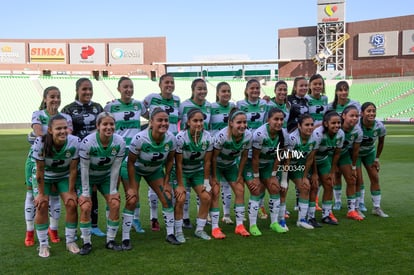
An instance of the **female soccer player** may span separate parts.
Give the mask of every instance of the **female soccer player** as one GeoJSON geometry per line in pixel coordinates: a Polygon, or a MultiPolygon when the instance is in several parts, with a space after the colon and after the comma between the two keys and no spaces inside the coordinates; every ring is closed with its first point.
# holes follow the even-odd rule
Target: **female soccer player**
{"type": "Polygon", "coordinates": [[[287,100],[287,94],[288,86],[286,82],[282,80],[279,80],[275,85],[274,89],[275,97],[271,99],[270,100],[270,101],[266,103],[271,107],[276,107],[280,109],[284,112],[285,116],[283,125],[283,129],[287,127],[288,116],[289,118],[290,105],[288,101],[287,100]]]}
{"type": "MultiPolygon", "coordinates": [[[[133,98],[134,92],[134,86],[132,80],[127,77],[121,77],[118,82],[117,90],[120,92],[121,98],[108,103],[104,108],[104,110],[113,114],[116,120],[115,127],[115,132],[124,138],[126,145],[126,150],[127,152],[132,139],[141,129],[141,116],[148,117],[148,112],[143,103],[133,98]]],[[[138,233],[143,233],[145,232],[141,225],[140,218],[139,187],[139,184],[138,182],[137,201],[135,206],[125,206],[123,213],[123,230],[128,230],[125,228],[132,225],[138,233]],[[129,216],[134,216],[131,224],[129,216]]],[[[124,190],[128,189],[129,182],[126,164],[125,160],[121,166],[121,180],[124,186],[124,190]]]]}
{"type": "MultiPolygon", "coordinates": [[[[37,136],[42,136],[47,133],[50,119],[54,116],[60,114],[67,120],[69,135],[73,129],[71,117],[65,114],[61,114],[58,110],[61,103],[61,94],[59,89],[53,85],[45,89],[43,93],[43,97],[38,111],[33,112],[32,117],[31,126],[33,130],[28,136],[28,141],[32,146],[37,136]]],[[[35,244],[34,237],[34,220],[35,214],[33,190],[32,186],[35,181],[36,167],[36,163],[32,156],[33,151],[31,147],[25,165],[25,176],[27,188],[25,203],[26,236],[25,241],[25,246],[32,246],[35,244]]],[[[50,221],[48,233],[52,242],[56,243],[60,241],[58,234],[58,226],[60,214],[60,200],[55,188],[52,188],[49,199],[49,207],[50,221]]]]}
{"type": "MultiPolygon", "coordinates": [[[[346,217],[356,220],[363,220],[363,218],[356,209],[360,208],[356,204],[356,188],[357,174],[356,165],[363,136],[362,130],[358,124],[359,115],[359,111],[357,107],[353,105],[348,105],[342,112],[342,129],[345,134],[345,138],[344,143],[338,163],[339,169],[346,182],[346,191],[348,212],[346,217]]],[[[335,200],[341,200],[341,198],[335,198],[335,200]]],[[[336,193],[334,193],[335,197],[336,193]]]]}
{"type": "MultiPolygon", "coordinates": [[[[334,216],[332,212],[333,187],[335,178],[335,172],[340,154],[344,141],[345,135],[341,127],[341,120],[339,114],[334,111],[327,111],[323,118],[322,125],[316,128],[312,134],[318,145],[318,150],[315,157],[316,161],[316,168],[318,172],[318,175],[324,189],[322,200],[322,222],[327,224],[338,225],[338,221],[334,216]]],[[[313,177],[314,183],[318,180],[313,177]]]]}
{"type": "MultiPolygon", "coordinates": [[[[188,119],[187,116],[188,111],[192,108],[197,108],[201,109],[204,114],[204,129],[209,130],[211,111],[211,104],[206,100],[207,92],[207,85],[204,79],[199,78],[192,80],[191,89],[192,93],[190,98],[184,101],[180,106],[181,125],[181,129],[184,129],[186,127],[186,123],[188,119]]],[[[186,200],[184,206],[183,226],[186,228],[191,229],[192,225],[190,221],[189,214],[190,203],[191,187],[186,187],[186,200]]]]}
{"type": "Polygon", "coordinates": [[[245,166],[244,176],[250,193],[250,197],[248,207],[250,226],[249,231],[252,236],[257,236],[263,235],[256,224],[259,206],[259,201],[264,197],[266,188],[269,193],[270,227],[273,231],[280,233],[286,232],[286,229],[282,228],[278,222],[279,211],[280,207],[280,196],[279,192],[281,188],[277,177],[280,161],[284,158],[281,152],[285,149],[288,138],[287,133],[282,128],[284,120],[284,114],[282,110],[277,108],[271,108],[268,113],[267,123],[257,129],[253,132],[252,149],[253,151],[252,158],[249,164],[245,166]]]}
{"type": "Polygon", "coordinates": [[[80,157],[81,189],[80,191],[79,204],[81,210],[80,227],[84,244],[80,251],[80,255],[86,255],[90,253],[92,249],[91,236],[91,221],[90,217],[91,207],[91,192],[94,184],[97,188],[104,197],[109,208],[109,214],[107,220],[106,248],[115,251],[127,250],[131,249],[129,242],[123,242],[122,246],[117,244],[115,240],[119,225],[120,194],[117,189],[120,167],[125,154],[125,142],[120,135],[115,134],[115,117],[110,113],[104,111],[97,116],[96,123],[97,131],[88,135],[82,140],[79,153],[80,157]]]}
{"type": "MultiPolygon", "coordinates": [[[[309,180],[309,173],[311,170],[315,154],[318,148],[318,144],[312,135],[314,127],[314,119],[308,114],[304,114],[297,117],[298,123],[297,128],[293,132],[289,134],[288,143],[288,149],[290,152],[290,156],[288,164],[288,178],[294,182],[299,194],[298,207],[298,215],[297,226],[306,229],[312,229],[315,227],[320,227],[315,218],[315,200],[319,182],[313,182],[309,180]],[[305,218],[308,214],[308,219],[305,218]]],[[[287,228],[285,221],[281,219],[279,222],[282,226],[287,228]]]]}
{"type": "Polygon", "coordinates": [[[79,160],[79,138],[68,134],[68,123],[64,116],[58,114],[49,119],[48,129],[46,134],[36,139],[33,146],[33,157],[36,161],[36,179],[35,204],[37,208],[35,220],[37,236],[40,244],[39,253],[39,257],[49,257],[50,253],[49,249],[47,232],[49,227],[47,223],[48,219],[49,197],[52,188],[55,188],[60,195],[64,203],[66,210],[65,229],[66,247],[70,252],[76,254],[80,252],[75,240],[78,219],[77,206],[77,199],[75,190],[75,186],[77,174],[77,167],[79,160]]]}
{"type": "MultiPolygon", "coordinates": [[[[260,82],[256,79],[251,79],[246,83],[245,92],[244,90],[245,99],[237,101],[236,104],[237,108],[245,112],[247,116],[247,125],[249,130],[253,131],[261,126],[265,123],[265,118],[268,107],[267,102],[260,98],[261,87],[260,82]]],[[[261,219],[267,219],[268,215],[264,206],[264,199],[260,199],[260,208],[258,214],[261,219]]],[[[251,160],[252,155],[252,151],[250,150],[248,155],[251,160]]]]}
{"type": "MultiPolygon", "coordinates": [[[[210,133],[203,128],[204,120],[204,114],[199,108],[193,108],[187,111],[187,121],[185,129],[180,131],[176,137],[177,145],[175,157],[178,188],[180,186],[184,192],[184,187],[192,187],[198,196],[200,203],[197,218],[197,226],[195,232],[195,236],[204,240],[210,240],[211,238],[204,230],[210,206],[211,198],[210,192],[211,188],[210,181],[211,159],[213,148],[212,139],[210,133]]],[[[176,204],[176,208],[181,205],[181,209],[176,211],[175,222],[176,237],[179,242],[184,243],[185,239],[182,229],[182,219],[183,213],[182,204],[176,204]]],[[[183,194],[181,191],[179,195],[183,194]]]]}
{"type": "Polygon", "coordinates": [[[174,135],[168,131],[169,125],[169,117],[167,112],[161,108],[155,108],[150,115],[149,127],[135,135],[130,145],[127,165],[130,184],[130,188],[128,190],[126,199],[132,201],[136,200],[136,196],[137,184],[140,180],[143,177],[156,194],[162,205],[162,210],[167,234],[166,241],[172,244],[177,245],[181,244],[176,238],[174,234],[174,213],[172,192],[172,188],[170,184],[170,174],[173,166],[176,147],[176,140],[174,135]]]}
{"type": "MultiPolygon", "coordinates": [[[[211,103],[210,131],[211,135],[214,136],[218,132],[228,126],[228,122],[230,110],[235,107],[235,103],[230,102],[231,98],[231,89],[230,85],[226,82],[219,82],[216,87],[216,102],[211,103]]],[[[222,221],[227,224],[234,224],[234,223],[230,216],[230,210],[232,197],[232,193],[231,188],[228,182],[222,181],[224,182],[220,182],[222,203],[223,212],[223,216],[222,221]]]]}
{"type": "MultiPolygon", "coordinates": [[[[328,107],[329,110],[334,110],[341,115],[343,111],[346,107],[351,105],[356,107],[360,112],[360,102],[356,101],[349,98],[349,85],[347,81],[340,81],[336,84],[335,91],[335,96],[333,102],[330,103],[328,107]]],[[[342,175],[339,170],[336,174],[334,189],[334,193],[335,203],[333,209],[336,210],[340,210],[342,207],[341,199],[342,193],[342,184],[341,177],[342,175]]],[[[366,211],[366,209],[363,198],[365,189],[361,189],[363,197],[360,205],[356,207],[363,211],[366,211]]]]}
{"type": "Polygon", "coordinates": [[[233,108],[229,115],[229,119],[228,126],[217,133],[214,138],[214,147],[212,159],[212,174],[211,183],[212,191],[212,202],[210,210],[210,214],[212,221],[212,236],[217,239],[222,239],[226,237],[218,225],[219,220],[218,195],[219,183],[224,178],[230,185],[235,195],[235,202],[234,209],[236,216],[236,226],[235,233],[245,237],[250,236],[250,233],[244,228],[243,222],[245,213],[244,198],[244,187],[243,170],[247,160],[248,152],[251,147],[252,134],[247,128],[247,117],[244,111],[233,108]]]}
{"type": "MultiPolygon", "coordinates": [[[[373,206],[372,214],[385,218],[390,216],[381,209],[381,191],[379,181],[379,177],[380,165],[379,161],[383,148],[386,134],[386,130],[382,122],[376,119],[376,106],[371,102],[365,102],[361,107],[361,116],[360,123],[363,133],[363,139],[360,147],[359,156],[357,164],[357,168],[363,164],[368,174],[371,184],[370,188],[373,206]],[[375,147],[376,142],[377,146],[375,147]]],[[[357,191],[363,184],[362,172],[358,171],[357,191]]],[[[362,198],[357,197],[357,201],[362,198]]]]}
{"type": "Polygon", "coordinates": [[[309,108],[309,113],[314,120],[314,125],[316,126],[321,125],[324,113],[328,110],[328,99],[325,93],[325,83],[323,77],[319,74],[315,74],[310,77],[308,87],[309,87],[308,94],[304,97],[307,99],[309,108]]]}
{"type": "Polygon", "coordinates": [[[297,126],[297,122],[298,124],[297,118],[301,115],[309,112],[309,108],[307,99],[305,97],[308,91],[308,82],[305,77],[295,77],[291,93],[288,97],[288,101],[290,105],[290,110],[287,125],[287,129],[289,133],[293,131],[297,126]]]}
{"type": "MultiPolygon", "coordinates": [[[[77,136],[82,139],[96,130],[96,121],[98,114],[102,112],[103,108],[99,103],[92,101],[93,89],[92,81],[88,78],[80,78],[76,81],[75,88],[76,92],[75,101],[67,105],[62,109],[62,113],[66,113],[72,117],[73,125],[73,135],[77,136]]],[[[102,237],[106,235],[98,228],[98,206],[97,189],[95,185],[93,188],[91,197],[92,201],[92,210],[91,214],[92,222],[92,234],[102,237]]]]}
{"type": "MultiPolygon", "coordinates": [[[[145,105],[148,110],[148,113],[152,113],[155,108],[159,107],[163,109],[167,112],[169,119],[169,126],[168,130],[175,136],[178,132],[179,111],[180,103],[180,98],[173,94],[175,89],[175,84],[174,77],[170,74],[166,73],[160,77],[159,82],[160,93],[152,93],[145,97],[144,102],[145,105]]],[[[148,198],[150,205],[150,209],[151,229],[154,231],[159,231],[160,229],[158,218],[158,197],[156,193],[150,188],[148,190],[148,198]]],[[[174,180],[174,175],[170,179],[174,180]]]]}

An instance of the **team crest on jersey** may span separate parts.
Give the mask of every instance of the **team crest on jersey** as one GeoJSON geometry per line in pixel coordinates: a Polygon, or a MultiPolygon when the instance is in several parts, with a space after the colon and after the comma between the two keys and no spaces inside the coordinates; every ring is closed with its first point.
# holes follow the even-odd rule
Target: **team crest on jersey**
{"type": "Polygon", "coordinates": [[[169,144],[165,144],[164,149],[165,152],[167,152],[171,149],[170,148],[169,144]]]}
{"type": "Polygon", "coordinates": [[[65,157],[67,158],[71,157],[71,153],[68,149],[65,153],[65,157]]]}
{"type": "Polygon", "coordinates": [[[260,106],[260,112],[264,112],[265,110],[265,106],[261,105],[263,106],[260,106]]]}
{"type": "Polygon", "coordinates": [[[117,155],[117,151],[116,148],[112,148],[111,154],[112,156],[116,156],[117,155]]]}
{"type": "Polygon", "coordinates": [[[204,152],[207,148],[207,142],[203,142],[201,148],[204,152]]]}
{"type": "Polygon", "coordinates": [[[375,138],[378,134],[378,132],[376,131],[375,132],[374,130],[373,135],[375,138]]]}
{"type": "Polygon", "coordinates": [[[98,112],[97,108],[95,107],[93,107],[93,113],[97,114],[98,112]]]}
{"type": "Polygon", "coordinates": [[[140,110],[139,109],[138,105],[134,105],[134,110],[136,111],[140,110]]]}

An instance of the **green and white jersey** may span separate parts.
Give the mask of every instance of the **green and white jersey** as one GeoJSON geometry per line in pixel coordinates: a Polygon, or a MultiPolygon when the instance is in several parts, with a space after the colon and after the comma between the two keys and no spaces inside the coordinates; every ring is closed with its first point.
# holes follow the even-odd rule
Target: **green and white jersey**
{"type": "Polygon", "coordinates": [[[105,105],[104,110],[113,114],[116,121],[115,125],[116,133],[123,137],[126,143],[126,147],[128,148],[132,138],[139,132],[141,131],[141,123],[140,118],[147,113],[147,109],[143,103],[139,101],[134,99],[129,103],[125,103],[120,100],[122,99],[117,99],[105,105]]]}
{"type": "Polygon", "coordinates": [[[204,121],[203,126],[204,124],[204,129],[209,130],[210,119],[211,113],[211,104],[207,101],[206,101],[201,105],[196,104],[192,99],[188,99],[181,103],[180,108],[180,112],[181,118],[180,116],[181,121],[180,125],[181,129],[184,129],[187,121],[187,114],[189,110],[193,108],[197,108],[201,110],[203,112],[204,116],[204,121]]]}
{"type": "Polygon", "coordinates": [[[162,142],[158,144],[153,140],[152,135],[152,131],[149,127],[135,135],[130,145],[129,152],[138,156],[135,163],[135,169],[138,174],[142,176],[146,176],[151,174],[158,169],[163,166],[167,157],[170,152],[176,150],[176,141],[175,137],[171,132],[167,131],[162,142]]]}
{"type": "Polygon", "coordinates": [[[104,178],[110,175],[111,169],[113,163],[116,158],[123,158],[125,154],[125,142],[121,136],[117,134],[113,134],[107,147],[103,147],[99,137],[99,132],[94,132],[85,137],[81,142],[79,154],[81,158],[85,159],[90,161],[89,172],[89,177],[95,177],[104,178]]]}
{"type": "Polygon", "coordinates": [[[323,117],[325,113],[328,109],[328,100],[327,96],[323,95],[321,95],[319,99],[315,98],[308,94],[304,97],[308,100],[309,113],[314,120],[314,124],[316,125],[317,124],[322,123],[323,117]]]}
{"type": "Polygon", "coordinates": [[[309,137],[307,141],[303,141],[298,128],[291,133],[289,134],[288,143],[288,149],[291,153],[290,164],[295,165],[304,165],[308,156],[313,150],[317,150],[319,145],[312,135],[309,137]]]}
{"type": "Polygon", "coordinates": [[[247,124],[249,129],[253,130],[258,128],[264,124],[266,120],[267,109],[268,109],[267,103],[265,100],[259,99],[256,103],[252,103],[250,102],[246,99],[238,101],[237,101],[236,105],[238,109],[239,109],[245,112],[247,117],[247,124]]]}
{"type": "Polygon", "coordinates": [[[228,106],[224,106],[217,102],[212,102],[211,105],[210,126],[210,132],[213,136],[219,131],[224,128],[228,126],[228,122],[230,110],[236,106],[233,102],[229,102],[228,106]]]}
{"type": "MultiPolygon", "coordinates": [[[[42,128],[42,133],[46,135],[48,128],[48,124],[52,116],[44,109],[45,110],[40,110],[34,111],[32,114],[31,125],[32,129],[34,124],[40,124],[42,128]]],[[[66,118],[68,126],[69,129],[73,130],[73,125],[71,116],[64,113],[59,113],[57,114],[61,115],[66,118]]]]}
{"type": "Polygon", "coordinates": [[[176,149],[176,153],[183,155],[183,161],[182,165],[184,173],[191,173],[199,171],[203,171],[204,167],[204,159],[206,152],[211,152],[213,149],[212,137],[208,131],[204,130],[201,133],[200,140],[196,144],[190,134],[190,130],[182,130],[177,134],[176,138],[176,142],[177,146],[176,149]]]}
{"type": "Polygon", "coordinates": [[[358,124],[352,128],[349,132],[344,131],[345,135],[345,138],[341,152],[341,155],[344,154],[348,153],[351,149],[352,150],[354,143],[361,143],[363,138],[363,133],[361,128],[359,124],[358,124]]]}
{"type": "Polygon", "coordinates": [[[383,123],[378,120],[375,120],[373,127],[368,129],[360,123],[363,133],[363,137],[360,148],[360,152],[359,155],[361,156],[365,156],[376,150],[375,144],[379,137],[384,137],[386,134],[386,129],[383,123]]]}
{"type": "Polygon", "coordinates": [[[328,108],[328,110],[334,110],[340,115],[341,115],[344,109],[349,106],[352,105],[357,107],[360,113],[361,106],[359,102],[351,99],[348,99],[346,103],[343,105],[337,104],[335,110],[333,107],[333,102],[329,103],[328,108]]]}
{"type": "Polygon", "coordinates": [[[169,131],[176,135],[178,132],[178,122],[180,115],[179,111],[180,105],[180,98],[174,94],[171,99],[163,98],[161,94],[153,93],[145,97],[144,102],[145,107],[147,108],[150,115],[155,107],[160,107],[166,111],[169,117],[169,131]]]}
{"type": "Polygon", "coordinates": [[[260,150],[259,161],[260,167],[264,167],[266,164],[273,163],[277,159],[282,160],[283,156],[279,153],[284,150],[287,145],[288,138],[288,134],[286,130],[282,128],[283,144],[279,144],[282,142],[278,132],[273,139],[270,135],[269,127],[268,122],[257,129],[253,132],[252,143],[252,148],[260,150]]]}
{"type": "Polygon", "coordinates": [[[243,151],[251,149],[252,143],[252,134],[250,130],[246,129],[242,139],[238,143],[234,140],[233,136],[228,137],[228,126],[218,132],[215,136],[213,141],[214,145],[214,149],[221,150],[217,158],[217,167],[221,168],[225,168],[234,164],[235,164],[243,152],[243,151]]]}
{"type": "Polygon", "coordinates": [[[332,137],[331,137],[326,133],[324,133],[324,129],[323,126],[320,126],[314,130],[312,134],[313,139],[315,139],[318,145],[318,150],[316,154],[316,161],[320,161],[325,160],[328,156],[331,157],[333,156],[335,149],[344,147],[343,146],[343,144],[345,139],[345,135],[342,129],[339,129],[338,133],[337,133],[332,137]]]}
{"type": "Polygon", "coordinates": [[[72,135],[68,135],[65,143],[63,147],[58,151],[53,147],[53,156],[49,157],[45,156],[44,147],[43,137],[37,137],[32,147],[33,149],[33,158],[37,160],[44,161],[45,165],[44,177],[45,181],[57,181],[69,177],[70,168],[70,164],[72,160],[79,158],[79,151],[80,139],[77,137],[72,135]]]}
{"type": "MultiPolygon", "coordinates": [[[[280,104],[274,101],[274,98],[267,102],[268,107],[268,111],[273,108],[277,108],[281,110],[282,110],[285,115],[283,126],[283,128],[287,128],[287,123],[289,116],[290,111],[288,108],[286,103],[280,104]]],[[[266,121],[266,118],[265,119],[266,121]]]]}

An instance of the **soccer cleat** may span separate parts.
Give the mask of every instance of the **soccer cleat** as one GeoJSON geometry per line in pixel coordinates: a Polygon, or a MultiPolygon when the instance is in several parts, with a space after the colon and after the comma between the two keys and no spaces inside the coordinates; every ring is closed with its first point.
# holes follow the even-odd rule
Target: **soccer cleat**
{"type": "Polygon", "coordinates": [[[187,242],[186,241],[185,237],[183,233],[184,232],[177,232],[175,235],[176,238],[178,242],[183,243],[187,242]]]}
{"type": "Polygon", "coordinates": [[[315,206],[315,210],[318,211],[322,211],[322,208],[318,205],[320,204],[316,204],[315,206]]]}
{"type": "Polygon", "coordinates": [[[385,218],[389,217],[389,215],[383,212],[383,211],[380,207],[376,207],[372,210],[372,214],[376,215],[380,217],[385,218]]]}
{"type": "Polygon", "coordinates": [[[240,236],[246,237],[250,236],[250,234],[245,228],[243,224],[240,224],[236,226],[235,230],[235,234],[242,235],[240,236]]]}
{"type": "Polygon", "coordinates": [[[190,221],[190,219],[183,219],[183,228],[188,229],[192,229],[193,227],[190,221]]]}
{"type": "Polygon", "coordinates": [[[107,235],[103,232],[97,227],[92,227],[91,230],[91,234],[99,237],[103,237],[107,235]]]}
{"type": "Polygon", "coordinates": [[[360,216],[363,218],[366,218],[365,214],[358,209],[355,209],[355,210],[359,215],[360,216]]]}
{"type": "Polygon", "coordinates": [[[289,231],[289,229],[286,223],[286,220],[282,219],[284,220],[279,220],[279,225],[287,231],[289,231]]]}
{"type": "Polygon", "coordinates": [[[309,220],[308,218],[308,223],[314,227],[315,228],[321,228],[322,226],[321,224],[317,222],[315,218],[310,218],[309,220]]]}
{"type": "Polygon", "coordinates": [[[218,239],[222,239],[226,238],[226,235],[222,232],[220,228],[216,227],[218,228],[214,228],[212,231],[212,234],[213,238],[218,239]]]}
{"type": "Polygon", "coordinates": [[[329,216],[325,216],[327,217],[322,218],[322,223],[328,224],[331,225],[338,225],[338,222],[334,220],[329,216]]]}
{"type": "Polygon", "coordinates": [[[360,201],[359,206],[360,211],[365,212],[367,211],[367,209],[364,203],[362,201],[361,203],[360,201]]]}
{"type": "Polygon", "coordinates": [[[230,217],[229,216],[225,216],[222,218],[222,222],[224,222],[224,223],[229,225],[234,224],[234,223],[230,217]]]}
{"type": "Polygon", "coordinates": [[[48,234],[52,243],[59,243],[60,241],[58,234],[58,231],[56,230],[54,230],[49,227],[48,230],[48,234]]]}
{"type": "Polygon", "coordinates": [[[105,246],[105,248],[109,249],[110,250],[117,251],[121,251],[123,250],[121,245],[117,244],[114,240],[110,240],[112,241],[107,242],[105,246]]]}
{"type": "Polygon", "coordinates": [[[125,251],[132,250],[132,245],[130,240],[128,239],[124,239],[126,240],[123,240],[121,245],[122,249],[123,250],[127,250],[125,251]]]}
{"type": "Polygon", "coordinates": [[[87,255],[92,251],[92,247],[91,243],[85,243],[81,248],[79,254],[82,255],[87,255]]]}
{"type": "Polygon", "coordinates": [[[336,217],[334,215],[332,211],[329,213],[329,217],[332,218],[330,219],[336,222],[337,224],[338,222],[338,221],[336,217]]]}
{"type": "Polygon", "coordinates": [[[266,210],[264,206],[261,206],[258,211],[258,217],[261,219],[267,219],[268,217],[268,213],[267,215],[266,210]]]}
{"type": "Polygon", "coordinates": [[[281,226],[278,222],[274,222],[270,224],[270,228],[274,231],[278,233],[286,233],[287,231],[286,229],[281,226]]]}
{"type": "Polygon", "coordinates": [[[43,258],[46,258],[50,256],[50,250],[49,252],[50,247],[47,245],[39,245],[41,246],[37,249],[39,250],[39,254],[38,255],[43,258]]]}
{"type": "Polygon", "coordinates": [[[250,226],[249,231],[252,236],[261,236],[262,234],[257,225],[258,224],[253,224],[255,225],[250,226]]]}
{"type": "Polygon", "coordinates": [[[341,210],[342,206],[342,205],[340,201],[337,202],[336,201],[333,207],[333,210],[341,210]]]}
{"type": "Polygon", "coordinates": [[[34,231],[26,231],[25,244],[25,246],[29,247],[34,245],[35,244],[34,235],[34,231]]]}
{"type": "Polygon", "coordinates": [[[349,211],[347,214],[347,218],[360,221],[364,219],[362,216],[360,216],[358,212],[354,210],[353,211],[349,211]]]}
{"type": "Polygon", "coordinates": [[[160,226],[158,220],[155,218],[154,217],[151,221],[151,230],[154,231],[160,231],[160,226]]]}
{"type": "Polygon", "coordinates": [[[134,228],[137,233],[145,233],[145,230],[142,228],[140,220],[136,219],[133,219],[132,223],[132,227],[134,228]]]}
{"type": "Polygon", "coordinates": [[[305,229],[314,229],[314,227],[307,222],[306,219],[301,219],[297,221],[297,226],[305,229]]]}
{"type": "Polygon", "coordinates": [[[66,246],[67,250],[72,253],[74,254],[78,254],[80,251],[79,247],[78,246],[75,242],[69,242],[71,243],[67,243],[66,246]]]}
{"type": "Polygon", "coordinates": [[[198,238],[205,240],[211,240],[211,237],[203,230],[197,230],[199,231],[195,231],[194,235],[198,238]]]}
{"type": "Polygon", "coordinates": [[[174,234],[171,234],[167,236],[166,241],[171,244],[174,245],[179,245],[181,244],[176,238],[174,234]]]}

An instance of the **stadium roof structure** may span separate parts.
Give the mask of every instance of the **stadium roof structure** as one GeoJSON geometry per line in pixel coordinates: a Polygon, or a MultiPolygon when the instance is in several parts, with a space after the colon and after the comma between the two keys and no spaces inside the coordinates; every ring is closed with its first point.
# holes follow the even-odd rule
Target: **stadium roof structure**
{"type": "Polygon", "coordinates": [[[167,68],[168,67],[175,67],[179,66],[180,67],[203,66],[221,66],[244,65],[254,65],[275,64],[289,62],[292,60],[288,59],[269,59],[267,60],[226,60],[210,61],[212,60],[206,61],[183,62],[155,62],[151,64],[154,65],[163,65],[167,68]]]}

